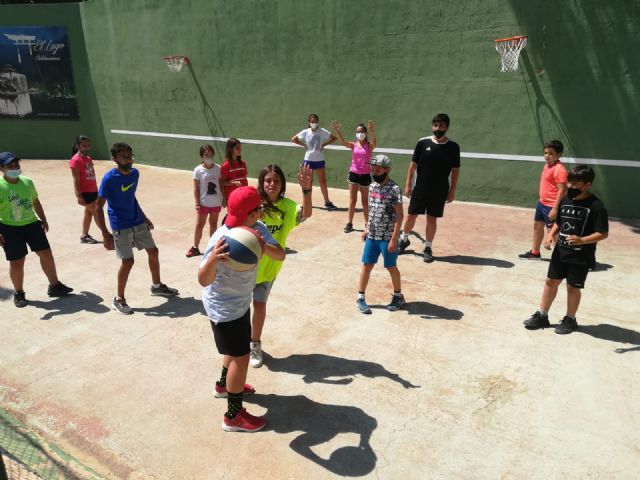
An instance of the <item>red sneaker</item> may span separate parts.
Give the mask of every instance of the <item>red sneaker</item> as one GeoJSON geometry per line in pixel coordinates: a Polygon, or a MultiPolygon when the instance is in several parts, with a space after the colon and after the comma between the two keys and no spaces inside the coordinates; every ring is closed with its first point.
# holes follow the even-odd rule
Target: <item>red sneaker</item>
{"type": "Polygon", "coordinates": [[[232,420],[223,415],[223,421],[222,426],[223,430],[230,432],[242,431],[249,432],[255,432],[265,428],[267,421],[263,418],[254,416],[248,413],[245,408],[242,408],[232,420]]]}
{"type": "MultiPolygon", "coordinates": [[[[215,398],[227,398],[227,391],[226,387],[221,387],[218,382],[216,382],[214,392],[215,398]]],[[[255,393],[255,388],[249,384],[245,384],[243,390],[243,395],[249,395],[255,393]]]]}

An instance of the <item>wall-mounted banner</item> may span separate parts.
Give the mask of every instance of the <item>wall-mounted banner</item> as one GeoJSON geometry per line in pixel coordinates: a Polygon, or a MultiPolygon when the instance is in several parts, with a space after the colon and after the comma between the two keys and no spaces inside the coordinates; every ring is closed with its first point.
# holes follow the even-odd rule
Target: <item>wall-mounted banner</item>
{"type": "Polygon", "coordinates": [[[0,26],[0,118],[47,119],[57,118],[64,119],[78,119],[78,112],[68,38],[67,28],[54,26],[17,26],[6,27],[0,26]]]}

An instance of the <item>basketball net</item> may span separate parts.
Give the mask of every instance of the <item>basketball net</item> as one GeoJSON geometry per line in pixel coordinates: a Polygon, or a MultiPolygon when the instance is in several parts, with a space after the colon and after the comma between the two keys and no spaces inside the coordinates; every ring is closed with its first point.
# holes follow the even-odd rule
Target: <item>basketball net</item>
{"type": "Polygon", "coordinates": [[[164,58],[168,68],[171,72],[180,72],[185,64],[189,64],[188,57],[184,56],[169,56],[164,58]]]}
{"type": "Polygon", "coordinates": [[[520,53],[527,43],[528,36],[517,36],[513,37],[494,40],[497,52],[501,55],[501,72],[516,72],[518,69],[518,64],[520,53]]]}

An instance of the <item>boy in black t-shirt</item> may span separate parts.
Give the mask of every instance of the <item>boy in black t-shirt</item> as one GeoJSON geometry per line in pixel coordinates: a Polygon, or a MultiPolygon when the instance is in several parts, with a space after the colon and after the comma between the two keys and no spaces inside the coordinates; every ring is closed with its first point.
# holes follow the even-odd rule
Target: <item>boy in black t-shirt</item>
{"type": "Polygon", "coordinates": [[[445,203],[453,202],[459,176],[460,162],[460,146],[446,136],[450,123],[448,114],[439,113],[432,120],[432,136],[422,138],[417,143],[408,169],[405,187],[405,195],[410,198],[408,212],[398,244],[399,254],[403,253],[410,243],[408,237],[414,226],[418,215],[426,214],[425,243],[424,242],[423,260],[428,263],[433,262],[432,245],[436,232],[438,218],[443,216],[445,203]],[[417,172],[415,184],[412,189],[413,176],[417,172]],[[451,175],[451,183],[448,182],[451,175]]]}
{"type": "Polygon", "coordinates": [[[567,284],[567,312],[562,321],[555,329],[556,334],[568,334],[578,328],[576,316],[589,267],[595,263],[596,243],[608,237],[608,213],[602,201],[589,192],[595,176],[593,168],[583,165],[578,165],[569,172],[567,196],[561,201],[555,224],[550,230],[544,243],[545,249],[550,249],[555,234],[559,232],[559,238],[553,251],[539,310],[523,323],[526,329],[536,329],[549,327],[548,312],[556,296],[559,284],[566,278],[567,284]]]}

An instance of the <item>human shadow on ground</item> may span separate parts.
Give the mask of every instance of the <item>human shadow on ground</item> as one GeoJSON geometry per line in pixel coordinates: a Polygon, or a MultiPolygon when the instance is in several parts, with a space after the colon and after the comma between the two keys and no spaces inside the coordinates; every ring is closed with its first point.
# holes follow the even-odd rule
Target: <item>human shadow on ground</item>
{"type": "Polygon", "coordinates": [[[382,365],[373,362],[358,360],[353,360],[322,354],[296,354],[283,358],[276,358],[263,351],[264,365],[272,372],[281,372],[298,375],[302,375],[304,383],[319,383],[337,385],[346,385],[354,381],[352,377],[358,375],[369,378],[383,377],[398,383],[406,389],[419,387],[404,379],[397,374],[387,371],[382,365]],[[335,377],[343,377],[338,379],[331,379],[335,377]]]}
{"type": "Polygon", "coordinates": [[[14,290],[13,289],[9,289],[2,287],[0,287],[0,301],[3,301],[8,300],[13,297],[14,290]]]}
{"type": "Polygon", "coordinates": [[[590,270],[590,272],[595,272],[606,271],[615,267],[613,265],[604,263],[596,262],[594,269],[590,270]]]}
{"type": "Polygon", "coordinates": [[[311,208],[315,209],[327,211],[336,212],[347,212],[348,210],[348,208],[342,207],[336,207],[336,208],[332,210],[328,210],[326,207],[322,206],[314,206],[311,208]]]}
{"type": "Polygon", "coordinates": [[[580,325],[577,331],[579,333],[584,333],[593,337],[614,342],[623,343],[633,345],[629,348],[619,348],[614,351],[617,353],[625,353],[631,351],[640,351],[640,332],[609,324],[601,324],[597,325],[580,325]]]}
{"type": "Polygon", "coordinates": [[[409,302],[401,309],[406,311],[411,315],[419,315],[425,319],[459,320],[465,315],[462,311],[448,308],[443,306],[424,301],[416,301],[414,302],[409,302]]]}
{"type": "Polygon", "coordinates": [[[176,296],[174,297],[165,297],[166,302],[158,306],[141,308],[133,308],[134,312],[138,313],[142,313],[147,316],[157,317],[180,318],[190,317],[194,314],[199,314],[206,315],[201,299],[193,297],[182,297],[176,296]]]}
{"type": "Polygon", "coordinates": [[[509,261],[491,258],[462,255],[451,255],[449,256],[438,256],[434,257],[436,262],[445,262],[455,264],[477,265],[484,266],[493,266],[499,268],[512,268],[516,265],[509,261]]]}
{"type": "Polygon", "coordinates": [[[103,314],[109,312],[110,308],[103,304],[103,298],[91,292],[83,291],[78,293],[73,293],[64,297],[53,298],[49,301],[31,300],[27,298],[28,303],[27,308],[31,306],[48,311],[39,319],[44,320],[49,320],[57,316],[74,314],[84,312],[103,314]]]}
{"type": "Polygon", "coordinates": [[[289,445],[295,452],[336,475],[354,477],[367,475],[374,470],[377,458],[370,444],[372,433],[377,427],[377,420],[359,408],[352,406],[321,404],[302,395],[290,396],[272,394],[264,395],[256,393],[243,398],[244,402],[258,405],[268,410],[265,416],[267,423],[266,429],[282,434],[303,432],[292,440],[289,445]],[[331,453],[328,458],[324,458],[315,453],[311,448],[327,443],[340,434],[355,434],[360,437],[357,445],[339,447],[331,453]]]}
{"type": "Polygon", "coordinates": [[[293,255],[298,253],[298,251],[294,249],[288,248],[290,247],[285,247],[285,254],[288,255],[293,255]]]}

